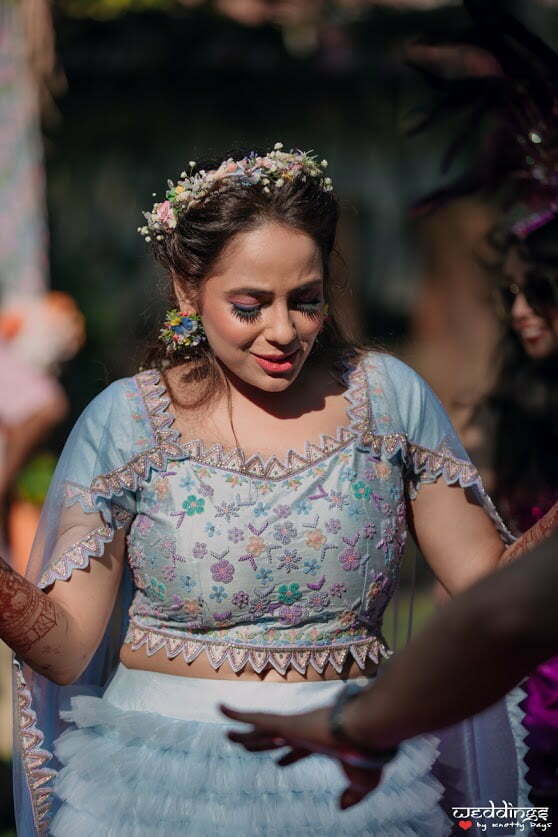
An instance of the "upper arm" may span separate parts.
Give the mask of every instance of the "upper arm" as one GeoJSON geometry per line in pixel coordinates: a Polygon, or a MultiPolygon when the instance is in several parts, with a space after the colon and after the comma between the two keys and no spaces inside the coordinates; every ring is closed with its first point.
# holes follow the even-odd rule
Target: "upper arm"
{"type": "Polygon", "coordinates": [[[392,358],[384,360],[389,385],[386,396],[389,414],[396,416],[392,422],[404,440],[402,447],[408,499],[408,515],[410,527],[425,558],[443,585],[453,593],[469,585],[482,575],[495,568],[504,549],[504,543],[513,540],[483,488],[480,476],[470,460],[440,401],[423,379],[407,366],[392,358]]]}
{"type": "Polygon", "coordinates": [[[64,614],[67,627],[67,640],[64,644],[69,658],[66,670],[72,675],[81,672],[99,645],[112,613],[121,582],[126,550],[126,533],[136,513],[136,493],[128,464],[134,457],[128,400],[122,386],[113,385],[90,404],[78,421],[66,443],[51,483],[27,570],[27,577],[57,603],[64,614]]]}
{"type": "Polygon", "coordinates": [[[126,530],[107,527],[100,514],[94,514],[95,520],[81,510],[74,507],[63,514],[61,532],[53,552],[54,566],[76,558],[79,552],[83,557],[83,567],[74,566],[73,570],[67,578],[59,578],[45,587],[45,593],[63,609],[67,617],[68,629],[71,634],[66,647],[69,658],[66,662],[66,667],[75,674],[79,674],[85,668],[100,642],[112,612],[121,580],[125,558],[126,540],[126,530]],[[93,561],[85,553],[91,547],[96,554],[93,561]],[[104,536],[111,539],[104,543],[104,536]]]}
{"type": "Polygon", "coordinates": [[[419,548],[438,579],[450,593],[454,594],[469,586],[483,575],[496,568],[505,547],[494,524],[486,512],[473,498],[470,491],[455,484],[450,486],[441,478],[435,483],[425,484],[419,491],[414,499],[408,501],[410,527],[419,548]]]}

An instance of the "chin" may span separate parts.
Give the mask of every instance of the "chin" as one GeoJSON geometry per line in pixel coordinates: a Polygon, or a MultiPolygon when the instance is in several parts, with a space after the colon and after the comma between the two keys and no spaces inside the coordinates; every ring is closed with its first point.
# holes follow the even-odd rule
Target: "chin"
{"type": "Polygon", "coordinates": [[[535,360],[543,360],[549,357],[558,350],[555,341],[542,338],[533,343],[523,342],[522,343],[525,353],[531,358],[535,360]]]}

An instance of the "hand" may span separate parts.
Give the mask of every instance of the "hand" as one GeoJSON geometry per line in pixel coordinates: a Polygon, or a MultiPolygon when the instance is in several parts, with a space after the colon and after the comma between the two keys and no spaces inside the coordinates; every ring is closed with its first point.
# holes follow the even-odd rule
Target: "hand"
{"type": "Polygon", "coordinates": [[[221,710],[227,717],[243,723],[252,725],[252,729],[247,731],[229,731],[228,736],[230,740],[243,746],[250,752],[290,748],[276,763],[281,767],[287,766],[301,760],[314,753],[323,753],[337,760],[349,780],[349,784],[342,793],[339,802],[341,808],[346,809],[359,802],[378,785],[381,778],[381,771],[360,767],[358,763],[363,756],[356,748],[351,749],[335,740],[329,730],[330,707],[325,707],[309,712],[292,715],[283,715],[264,713],[241,712],[222,705],[221,710]]]}

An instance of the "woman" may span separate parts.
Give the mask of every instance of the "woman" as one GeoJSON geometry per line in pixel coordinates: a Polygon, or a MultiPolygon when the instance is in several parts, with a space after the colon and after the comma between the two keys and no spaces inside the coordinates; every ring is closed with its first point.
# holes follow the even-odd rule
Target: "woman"
{"type": "MultiPolygon", "coordinates": [[[[500,296],[501,307],[509,322],[504,359],[496,386],[479,414],[486,416],[491,427],[490,435],[495,441],[491,459],[494,489],[493,494],[517,531],[522,532],[534,525],[558,500],[558,476],[556,469],[558,454],[558,258],[558,220],[553,211],[546,211],[516,224],[506,250],[500,296]]],[[[529,749],[525,758],[528,768],[527,778],[532,787],[531,800],[557,807],[558,733],[558,658],[554,658],[539,666],[524,685],[528,697],[523,704],[529,749]]]]}
{"type": "MultiPolygon", "coordinates": [[[[558,500],[558,478],[555,465],[558,452],[558,394],[556,384],[558,369],[558,248],[557,243],[558,223],[556,218],[522,238],[512,234],[505,243],[502,281],[498,289],[499,308],[505,319],[507,328],[502,349],[502,359],[496,384],[479,411],[477,423],[491,428],[484,434],[491,439],[486,457],[492,496],[519,533],[527,530],[558,500]]],[[[515,229],[520,233],[523,227],[520,223],[515,229]]]]}
{"type": "MultiPolygon", "coordinates": [[[[429,772],[437,754],[435,739],[418,739],[402,747],[382,791],[341,819],[335,805],[340,778],[328,761],[280,777],[265,753],[259,762],[226,742],[218,704],[296,711],[328,703],[348,677],[375,675],[380,659],[389,653],[381,636],[382,614],[397,585],[399,560],[409,526],[439,579],[454,593],[495,567],[509,538],[436,397],[412,370],[388,355],[358,348],[347,329],[346,294],[329,275],[339,209],[325,167],[303,152],[284,152],[279,144],[269,153],[189,169],[154,207],[141,231],[169,276],[175,307],[160,334],[170,353],[151,361],[155,367],[109,386],[84,412],[66,444],[44,513],[48,528],[39,536],[30,566],[31,583],[5,571],[1,576],[1,635],[18,653],[17,679],[21,757],[18,787],[24,811],[20,833],[46,828],[54,783],[52,834],[314,834],[443,835],[451,826],[439,804],[442,788],[429,772]]],[[[506,715],[507,798],[519,800],[516,756],[506,715]]]]}

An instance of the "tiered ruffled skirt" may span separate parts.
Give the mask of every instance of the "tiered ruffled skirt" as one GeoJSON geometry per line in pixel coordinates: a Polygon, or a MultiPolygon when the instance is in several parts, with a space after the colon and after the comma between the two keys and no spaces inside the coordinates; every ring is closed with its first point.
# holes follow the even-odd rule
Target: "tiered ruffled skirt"
{"type": "Polygon", "coordinates": [[[268,835],[316,835],[373,835],[377,837],[443,837],[452,827],[439,805],[442,787],[429,771],[437,756],[436,739],[425,736],[405,743],[394,761],[385,768],[383,784],[356,807],[341,813],[336,804],[346,781],[334,760],[317,755],[282,770],[275,765],[276,753],[250,754],[225,738],[231,723],[218,712],[218,703],[225,702],[237,708],[287,712],[304,711],[330,702],[342,684],[338,682],[278,683],[195,679],[129,670],[121,665],[103,698],[76,696],[65,718],[75,724],[57,740],[56,753],[63,766],[54,787],[62,803],[52,823],[50,833],[56,837],[138,837],[142,835],[169,837],[252,837],[268,835]]]}

